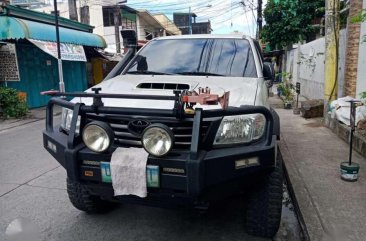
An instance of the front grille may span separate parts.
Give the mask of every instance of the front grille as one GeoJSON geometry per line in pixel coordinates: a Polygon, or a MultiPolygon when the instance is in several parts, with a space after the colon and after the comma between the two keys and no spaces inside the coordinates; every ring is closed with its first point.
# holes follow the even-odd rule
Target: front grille
{"type": "MultiPolygon", "coordinates": [[[[89,114],[87,117],[89,121],[96,120],[105,122],[109,123],[114,132],[115,136],[114,144],[118,147],[142,147],[141,138],[139,137],[128,129],[128,125],[130,121],[141,120],[141,118],[132,119],[131,117],[104,115],[99,115],[89,114]]],[[[158,123],[164,124],[170,128],[174,134],[175,139],[175,143],[172,149],[189,149],[191,144],[193,123],[193,119],[184,120],[170,119],[167,118],[165,119],[148,120],[151,124],[158,123]]],[[[202,120],[201,131],[202,139],[206,134],[208,129],[211,123],[211,120],[202,120]]]]}

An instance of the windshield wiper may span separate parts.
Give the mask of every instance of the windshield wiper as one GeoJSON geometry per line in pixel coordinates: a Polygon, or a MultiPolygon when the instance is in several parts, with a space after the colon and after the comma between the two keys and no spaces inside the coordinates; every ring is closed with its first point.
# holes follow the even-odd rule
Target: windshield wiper
{"type": "Polygon", "coordinates": [[[146,70],[144,71],[129,71],[125,73],[128,74],[134,74],[149,75],[171,75],[170,73],[166,73],[162,72],[150,71],[146,70]]]}
{"type": "Polygon", "coordinates": [[[184,75],[190,75],[205,76],[225,76],[223,75],[214,73],[206,72],[196,72],[190,71],[192,72],[179,72],[175,74],[184,75]]]}

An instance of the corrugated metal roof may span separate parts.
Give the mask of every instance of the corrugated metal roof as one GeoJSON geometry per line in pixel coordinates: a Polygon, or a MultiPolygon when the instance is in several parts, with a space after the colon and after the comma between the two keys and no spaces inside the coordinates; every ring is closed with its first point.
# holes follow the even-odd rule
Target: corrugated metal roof
{"type": "MultiPolygon", "coordinates": [[[[56,42],[56,33],[55,26],[47,24],[26,20],[13,17],[4,16],[0,16],[0,40],[21,39],[30,39],[47,41],[56,42]]],[[[86,32],[79,31],[62,27],[59,28],[60,34],[60,42],[65,43],[69,43],[87,46],[106,48],[106,43],[104,38],[98,35],[86,32]]]]}
{"type": "MultiPolygon", "coordinates": [[[[6,5],[8,6],[4,7],[2,13],[0,10],[0,15],[19,18],[19,19],[23,19],[52,25],[56,24],[55,23],[55,15],[40,12],[22,8],[10,5],[6,5]]],[[[94,28],[93,26],[92,26],[68,19],[67,18],[59,17],[59,26],[71,29],[92,33],[94,28]]]]}

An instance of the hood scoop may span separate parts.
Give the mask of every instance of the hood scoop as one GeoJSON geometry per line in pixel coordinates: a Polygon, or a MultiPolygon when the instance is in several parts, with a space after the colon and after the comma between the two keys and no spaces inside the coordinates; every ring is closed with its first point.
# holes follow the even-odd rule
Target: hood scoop
{"type": "Polygon", "coordinates": [[[190,85],[189,84],[173,83],[159,83],[153,82],[155,83],[140,83],[135,87],[138,89],[158,89],[175,90],[188,90],[190,89],[190,85]]]}

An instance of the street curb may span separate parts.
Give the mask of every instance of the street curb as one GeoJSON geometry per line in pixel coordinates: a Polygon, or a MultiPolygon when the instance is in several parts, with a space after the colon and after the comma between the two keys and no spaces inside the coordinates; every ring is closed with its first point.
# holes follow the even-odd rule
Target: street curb
{"type": "MultiPolygon", "coordinates": [[[[9,123],[9,127],[1,128],[1,123],[0,126],[0,132],[2,132],[11,129],[15,128],[29,124],[39,121],[47,119],[45,118],[47,117],[37,118],[33,117],[31,118],[25,119],[13,122],[16,124],[14,125],[10,125],[9,123]]],[[[52,116],[56,117],[61,115],[61,113],[56,113],[52,116]]]]}
{"type": "Polygon", "coordinates": [[[303,232],[304,238],[307,241],[318,241],[322,240],[325,233],[326,233],[325,228],[323,224],[314,202],[311,197],[311,195],[300,173],[295,165],[295,161],[289,149],[283,136],[281,136],[281,141],[279,141],[279,145],[281,157],[282,157],[285,174],[285,177],[287,181],[288,187],[294,206],[299,222],[301,228],[303,232]]]}
{"type": "Polygon", "coordinates": [[[4,131],[8,131],[7,130],[15,128],[29,124],[42,120],[43,119],[27,119],[30,121],[26,121],[18,123],[14,125],[8,126],[10,127],[1,128],[1,125],[0,128],[0,133],[4,131]]]}
{"type": "Polygon", "coordinates": [[[285,161],[283,159],[282,154],[280,149],[278,154],[279,154],[282,161],[283,167],[284,176],[286,183],[288,192],[290,197],[293,204],[294,210],[297,217],[300,228],[302,232],[301,234],[302,236],[304,241],[309,241],[311,240],[309,236],[303,216],[299,207],[298,201],[297,201],[295,193],[289,177],[288,171],[286,167],[285,161]]]}

